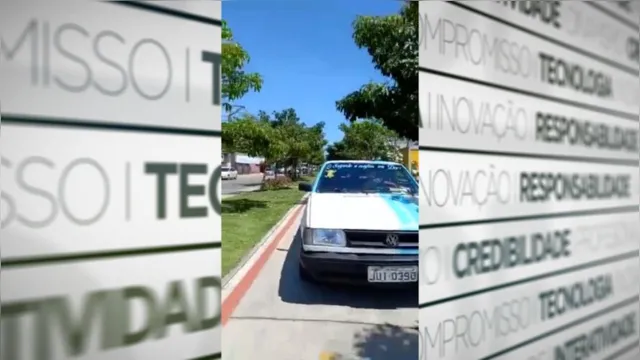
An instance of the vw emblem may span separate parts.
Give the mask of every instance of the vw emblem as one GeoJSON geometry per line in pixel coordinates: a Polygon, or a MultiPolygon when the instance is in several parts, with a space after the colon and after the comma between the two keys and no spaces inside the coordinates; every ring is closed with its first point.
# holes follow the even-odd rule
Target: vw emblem
{"type": "Polygon", "coordinates": [[[399,236],[396,234],[388,234],[385,241],[385,244],[390,247],[396,247],[398,244],[399,240],[399,236]]]}

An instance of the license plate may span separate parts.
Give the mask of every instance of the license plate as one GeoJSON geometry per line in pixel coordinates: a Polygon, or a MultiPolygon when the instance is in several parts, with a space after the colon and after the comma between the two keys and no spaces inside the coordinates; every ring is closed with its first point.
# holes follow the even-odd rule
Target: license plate
{"type": "Polygon", "coordinates": [[[368,269],[368,282],[398,283],[407,282],[418,282],[418,266],[402,267],[386,267],[370,266],[368,269]]]}

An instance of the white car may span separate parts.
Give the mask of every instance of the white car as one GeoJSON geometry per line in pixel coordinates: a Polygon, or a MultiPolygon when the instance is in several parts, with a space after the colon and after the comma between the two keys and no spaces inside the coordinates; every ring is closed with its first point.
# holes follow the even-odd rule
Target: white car
{"type": "Polygon", "coordinates": [[[353,283],[380,284],[390,283],[416,286],[418,280],[419,230],[418,184],[410,172],[402,164],[380,161],[329,161],[322,166],[313,184],[300,184],[298,189],[310,192],[301,222],[300,231],[301,244],[299,262],[300,275],[303,280],[348,282],[353,283]]]}
{"type": "Polygon", "coordinates": [[[275,179],[276,177],[275,172],[272,170],[266,170],[264,175],[265,179],[266,180],[275,179]]]}
{"type": "Polygon", "coordinates": [[[221,170],[221,179],[224,180],[237,179],[238,175],[238,173],[234,168],[230,167],[222,167],[221,170]]]}

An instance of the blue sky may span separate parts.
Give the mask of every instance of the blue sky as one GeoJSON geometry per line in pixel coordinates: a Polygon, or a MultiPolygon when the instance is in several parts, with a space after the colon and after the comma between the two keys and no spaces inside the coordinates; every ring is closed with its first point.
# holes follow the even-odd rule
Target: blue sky
{"type": "Polygon", "coordinates": [[[250,53],[251,61],[244,70],[259,73],[263,76],[264,85],[260,93],[249,93],[236,102],[254,114],[261,110],[269,112],[282,110],[290,107],[295,109],[302,121],[310,125],[322,121],[326,123],[325,132],[330,142],[341,140],[342,134],[337,126],[347,120],[335,107],[335,102],[369,81],[383,81],[382,77],[374,67],[366,50],[357,48],[352,39],[352,22],[357,15],[386,15],[397,13],[402,3],[394,0],[233,0],[223,2],[222,15],[234,33],[234,38],[250,53]]]}

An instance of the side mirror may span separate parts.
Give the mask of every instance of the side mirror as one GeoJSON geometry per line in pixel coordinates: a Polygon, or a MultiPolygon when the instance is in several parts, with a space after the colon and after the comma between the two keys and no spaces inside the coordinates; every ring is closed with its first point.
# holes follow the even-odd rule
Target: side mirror
{"type": "Polygon", "coordinates": [[[312,191],[312,185],[309,183],[299,183],[298,189],[301,191],[310,192],[312,191]]]}

